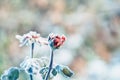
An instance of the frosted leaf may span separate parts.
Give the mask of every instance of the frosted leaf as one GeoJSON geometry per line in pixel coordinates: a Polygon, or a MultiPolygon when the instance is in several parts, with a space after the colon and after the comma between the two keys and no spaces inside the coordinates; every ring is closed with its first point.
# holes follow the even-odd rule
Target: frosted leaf
{"type": "Polygon", "coordinates": [[[38,74],[40,69],[43,67],[46,67],[44,66],[48,65],[48,59],[44,57],[40,58],[41,59],[36,58],[32,58],[26,57],[24,61],[20,64],[20,67],[24,70],[29,74],[38,74]]]}
{"type": "Polygon", "coordinates": [[[72,70],[67,66],[59,65],[57,65],[55,69],[56,69],[57,72],[61,74],[65,77],[70,77],[74,74],[72,70]]]}
{"type": "Polygon", "coordinates": [[[12,67],[10,68],[3,73],[1,77],[1,80],[17,80],[19,77],[19,69],[16,67],[12,67]]]}

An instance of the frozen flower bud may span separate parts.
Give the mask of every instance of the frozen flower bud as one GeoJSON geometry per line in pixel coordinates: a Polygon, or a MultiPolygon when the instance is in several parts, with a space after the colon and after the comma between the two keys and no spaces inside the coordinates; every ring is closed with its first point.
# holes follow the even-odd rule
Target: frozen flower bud
{"type": "Polygon", "coordinates": [[[47,45],[48,43],[47,39],[41,37],[40,34],[36,33],[37,32],[30,31],[29,33],[22,35],[24,36],[16,35],[16,37],[20,42],[21,43],[20,46],[28,45],[32,45],[30,44],[35,43],[40,45],[44,44],[47,45]]]}
{"type": "Polygon", "coordinates": [[[2,80],[17,80],[19,77],[19,69],[16,67],[12,67],[10,68],[3,73],[5,74],[2,74],[1,79],[2,80]]]}
{"type": "Polygon", "coordinates": [[[50,35],[49,33],[48,41],[51,48],[56,49],[58,48],[65,42],[66,38],[64,35],[61,36],[53,34],[52,32],[50,35]]]}

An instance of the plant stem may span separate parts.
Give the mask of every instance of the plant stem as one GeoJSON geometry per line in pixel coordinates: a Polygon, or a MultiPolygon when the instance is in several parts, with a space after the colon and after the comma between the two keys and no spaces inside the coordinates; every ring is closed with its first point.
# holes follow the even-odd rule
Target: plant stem
{"type": "MultiPolygon", "coordinates": [[[[33,57],[34,47],[34,43],[31,44],[31,48],[30,51],[31,49],[30,56],[32,59],[33,57]]],[[[33,80],[33,76],[34,75],[30,74],[30,80],[33,80]]]]}
{"type": "Polygon", "coordinates": [[[53,63],[53,54],[54,50],[52,48],[51,52],[50,56],[51,54],[50,58],[49,69],[46,77],[45,80],[48,80],[52,67],[53,63]]]}
{"type": "Polygon", "coordinates": [[[30,54],[31,58],[33,58],[33,54],[34,48],[34,43],[32,43],[31,46],[31,54],[30,52],[31,56],[30,54]]]}
{"type": "Polygon", "coordinates": [[[33,80],[33,76],[34,75],[30,74],[30,80],[33,80]]]}

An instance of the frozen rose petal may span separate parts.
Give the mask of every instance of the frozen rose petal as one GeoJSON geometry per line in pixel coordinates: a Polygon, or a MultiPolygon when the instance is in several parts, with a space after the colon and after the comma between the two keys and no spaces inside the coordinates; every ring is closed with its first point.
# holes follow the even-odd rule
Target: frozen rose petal
{"type": "Polygon", "coordinates": [[[51,33],[48,38],[49,45],[54,49],[57,49],[58,48],[65,42],[66,38],[66,37],[62,35],[63,36],[56,35],[52,33],[51,33]]]}

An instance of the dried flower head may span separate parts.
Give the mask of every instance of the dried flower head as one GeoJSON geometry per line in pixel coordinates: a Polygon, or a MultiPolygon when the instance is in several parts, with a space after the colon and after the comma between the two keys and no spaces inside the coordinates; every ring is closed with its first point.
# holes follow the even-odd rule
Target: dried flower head
{"type": "Polygon", "coordinates": [[[65,42],[66,38],[64,35],[61,36],[53,34],[52,32],[50,35],[49,33],[48,41],[51,48],[56,49],[58,48],[65,42]]]}
{"type": "Polygon", "coordinates": [[[47,45],[48,43],[46,38],[43,38],[40,36],[41,35],[33,31],[30,31],[29,33],[22,35],[24,36],[16,35],[16,37],[20,42],[21,43],[20,46],[29,45],[33,44],[31,43],[36,43],[40,45],[44,44],[47,45]]]}

